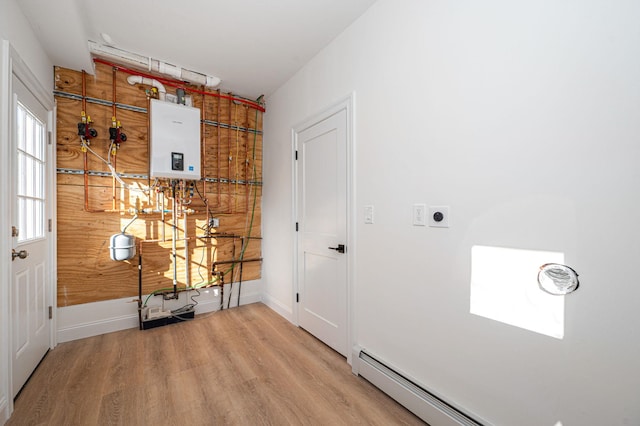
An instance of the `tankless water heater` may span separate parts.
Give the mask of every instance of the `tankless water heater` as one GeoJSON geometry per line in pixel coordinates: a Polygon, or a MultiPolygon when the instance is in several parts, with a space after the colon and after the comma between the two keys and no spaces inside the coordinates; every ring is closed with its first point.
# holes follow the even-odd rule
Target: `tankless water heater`
{"type": "Polygon", "coordinates": [[[178,104],[152,99],[150,105],[150,174],[152,178],[169,178],[193,180],[200,180],[201,176],[200,157],[201,159],[200,109],[178,104]]]}

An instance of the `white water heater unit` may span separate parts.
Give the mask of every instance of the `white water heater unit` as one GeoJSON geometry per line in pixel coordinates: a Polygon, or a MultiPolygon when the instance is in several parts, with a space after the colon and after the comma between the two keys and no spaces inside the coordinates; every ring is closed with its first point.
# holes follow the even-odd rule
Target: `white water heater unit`
{"type": "Polygon", "coordinates": [[[152,178],[168,178],[194,180],[201,180],[201,173],[200,160],[201,156],[200,109],[178,104],[152,99],[150,105],[150,174],[152,178]]]}

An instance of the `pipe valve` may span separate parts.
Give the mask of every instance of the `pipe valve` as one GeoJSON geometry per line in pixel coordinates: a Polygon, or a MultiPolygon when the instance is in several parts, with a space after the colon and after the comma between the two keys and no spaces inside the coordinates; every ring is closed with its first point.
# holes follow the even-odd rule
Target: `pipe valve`
{"type": "Polygon", "coordinates": [[[118,144],[127,140],[127,136],[121,131],[122,127],[119,121],[116,121],[114,116],[112,120],[112,125],[109,129],[110,140],[113,142],[118,144]]]}
{"type": "Polygon", "coordinates": [[[78,128],[78,135],[85,140],[89,140],[93,138],[97,137],[98,133],[95,129],[91,127],[92,122],[90,116],[86,115],[84,111],[82,111],[81,116],[81,122],[79,122],[77,126],[78,128]]]}

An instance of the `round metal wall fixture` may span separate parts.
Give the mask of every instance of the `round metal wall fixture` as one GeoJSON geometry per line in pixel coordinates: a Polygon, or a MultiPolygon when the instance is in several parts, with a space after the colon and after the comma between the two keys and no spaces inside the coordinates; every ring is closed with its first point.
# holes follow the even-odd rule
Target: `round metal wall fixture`
{"type": "Polygon", "coordinates": [[[565,265],[553,263],[549,263],[541,266],[537,278],[540,289],[552,295],[566,295],[576,290],[579,286],[578,274],[571,268],[565,265]]]}

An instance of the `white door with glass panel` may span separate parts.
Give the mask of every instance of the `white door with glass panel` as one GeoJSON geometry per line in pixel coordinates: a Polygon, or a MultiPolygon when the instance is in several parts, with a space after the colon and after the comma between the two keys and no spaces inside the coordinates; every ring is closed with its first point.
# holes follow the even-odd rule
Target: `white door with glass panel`
{"type": "Polygon", "coordinates": [[[47,167],[47,123],[48,111],[14,74],[12,80],[13,95],[11,152],[13,156],[11,173],[12,177],[12,255],[11,270],[12,274],[11,301],[12,377],[12,393],[14,397],[20,390],[49,348],[50,342],[48,298],[49,288],[48,242],[49,234],[46,224],[48,208],[46,171],[47,167]]]}

